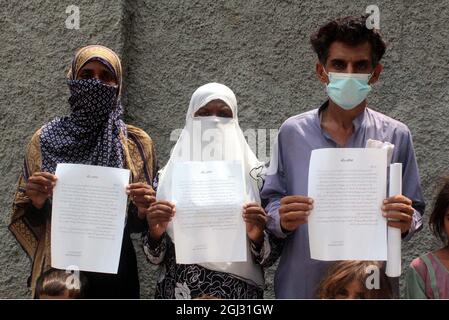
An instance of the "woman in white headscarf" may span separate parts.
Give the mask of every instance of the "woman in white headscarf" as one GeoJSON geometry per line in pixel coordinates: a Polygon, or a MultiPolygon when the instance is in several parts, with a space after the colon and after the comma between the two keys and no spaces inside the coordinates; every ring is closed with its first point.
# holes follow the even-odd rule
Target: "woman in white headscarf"
{"type": "Polygon", "coordinates": [[[148,209],[147,218],[150,230],[144,240],[144,250],[150,262],[162,266],[161,275],[157,283],[156,297],[165,299],[211,297],[228,299],[263,298],[264,280],[263,267],[273,262],[270,258],[270,245],[269,236],[264,231],[267,218],[266,214],[260,203],[259,191],[263,184],[262,175],[263,164],[259,162],[247,143],[238,122],[236,97],[232,91],[224,85],[216,83],[209,83],[197,89],[192,96],[186,119],[186,125],[172,152],[170,159],[160,173],[157,189],[157,201],[148,209]],[[248,258],[246,262],[190,264],[176,264],[173,236],[172,218],[175,214],[175,206],[170,201],[173,163],[177,161],[207,161],[210,160],[238,160],[242,162],[246,187],[245,194],[246,203],[242,209],[242,218],[246,222],[248,258]],[[215,133],[212,144],[205,136],[212,129],[215,133]]]}

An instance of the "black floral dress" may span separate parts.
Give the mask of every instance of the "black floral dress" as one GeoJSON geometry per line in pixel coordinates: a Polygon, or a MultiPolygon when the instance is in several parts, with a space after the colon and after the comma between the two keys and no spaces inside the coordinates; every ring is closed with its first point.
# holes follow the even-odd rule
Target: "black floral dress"
{"type": "MultiPolygon", "coordinates": [[[[144,251],[150,263],[152,263],[160,266],[160,273],[156,288],[155,299],[192,299],[204,297],[210,297],[222,299],[262,299],[264,288],[245,281],[232,274],[210,270],[199,265],[193,264],[177,264],[175,257],[175,248],[173,243],[168,235],[165,232],[161,239],[157,242],[153,240],[146,234],[143,238],[144,251]]],[[[251,245],[251,251],[254,256],[256,262],[263,267],[267,267],[274,263],[278,257],[282,246],[281,242],[266,232],[264,242],[259,251],[255,246],[251,245]]]]}

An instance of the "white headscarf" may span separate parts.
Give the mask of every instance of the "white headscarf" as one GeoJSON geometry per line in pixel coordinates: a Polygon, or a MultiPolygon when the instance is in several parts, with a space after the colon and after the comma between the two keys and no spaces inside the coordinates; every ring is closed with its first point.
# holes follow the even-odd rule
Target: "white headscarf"
{"type": "MultiPolygon", "coordinates": [[[[164,168],[160,171],[157,192],[157,199],[171,201],[172,199],[171,191],[173,163],[177,161],[238,160],[242,163],[244,174],[246,190],[245,198],[247,202],[256,202],[260,204],[259,185],[262,179],[263,163],[259,161],[249,146],[238,123],[237,110],[237,101],[233,91],[226,86],[218,83],[209,83],[198,88],[192,95],[186,118],[186,124],[176,144],[173,149],[169,160],[164,168]],[[197,111],[213,100],[221,100],[232,110],[233,118],[215,117],[193,117],[197,111]],[[210,133],[214,138],[209,140],[210,133]]],[[[247,240],[247,262],[217,263],[205,263],[200,265],[208,269],[232,274],[244,280],[260,287],[264,286],[264,279],[263,272],[260,266],[254,262],[249,245],[249,240],[247,240]]],[[[173,239],[173,226],[170,221],[167,230],[168,235],[173,239]]]]}

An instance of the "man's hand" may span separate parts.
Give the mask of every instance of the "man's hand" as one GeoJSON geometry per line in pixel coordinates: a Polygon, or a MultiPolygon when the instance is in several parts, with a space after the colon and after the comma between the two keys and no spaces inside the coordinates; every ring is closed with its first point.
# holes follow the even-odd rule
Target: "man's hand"
{"type": "Polygon", "coordinates": [[[297,229],[299,225],[307,223],[309,214],[313,208],[313,199],[305,196],[294,195],[283,197],[281,200],[279,211],[280,218],[280,222],[282,229],[288,232],[293,231],[297,229]]]}
{"type": "Polygon", "coordinates": [[[406,197],[402,195],[397,195],[392,197],[385,199],[382,207],[383,215],[388,221],[388,225],[392,227],[399,228],[402,234],[406,233],[410,228],[412,223],[414,210],[412,206],[412,201],[406,197]]]}

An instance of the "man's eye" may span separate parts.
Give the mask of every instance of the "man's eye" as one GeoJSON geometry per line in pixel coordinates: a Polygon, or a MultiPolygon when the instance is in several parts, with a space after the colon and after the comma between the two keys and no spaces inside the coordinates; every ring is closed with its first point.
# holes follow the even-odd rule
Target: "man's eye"
{"type": "Polygon", "coordinates": [[[357,70],[361,70],[362,71],[366,70],[368,65],[367,64],[366,62],[362,62],[362,63],[357,64],[357,70]]]}
{"type": "Polygon", "coordinates": [[[333,64],[332,64],[334,68],[340,70],[345,68],[345,64],[343,62],[339,61],[334,61],[333,64]]]}

